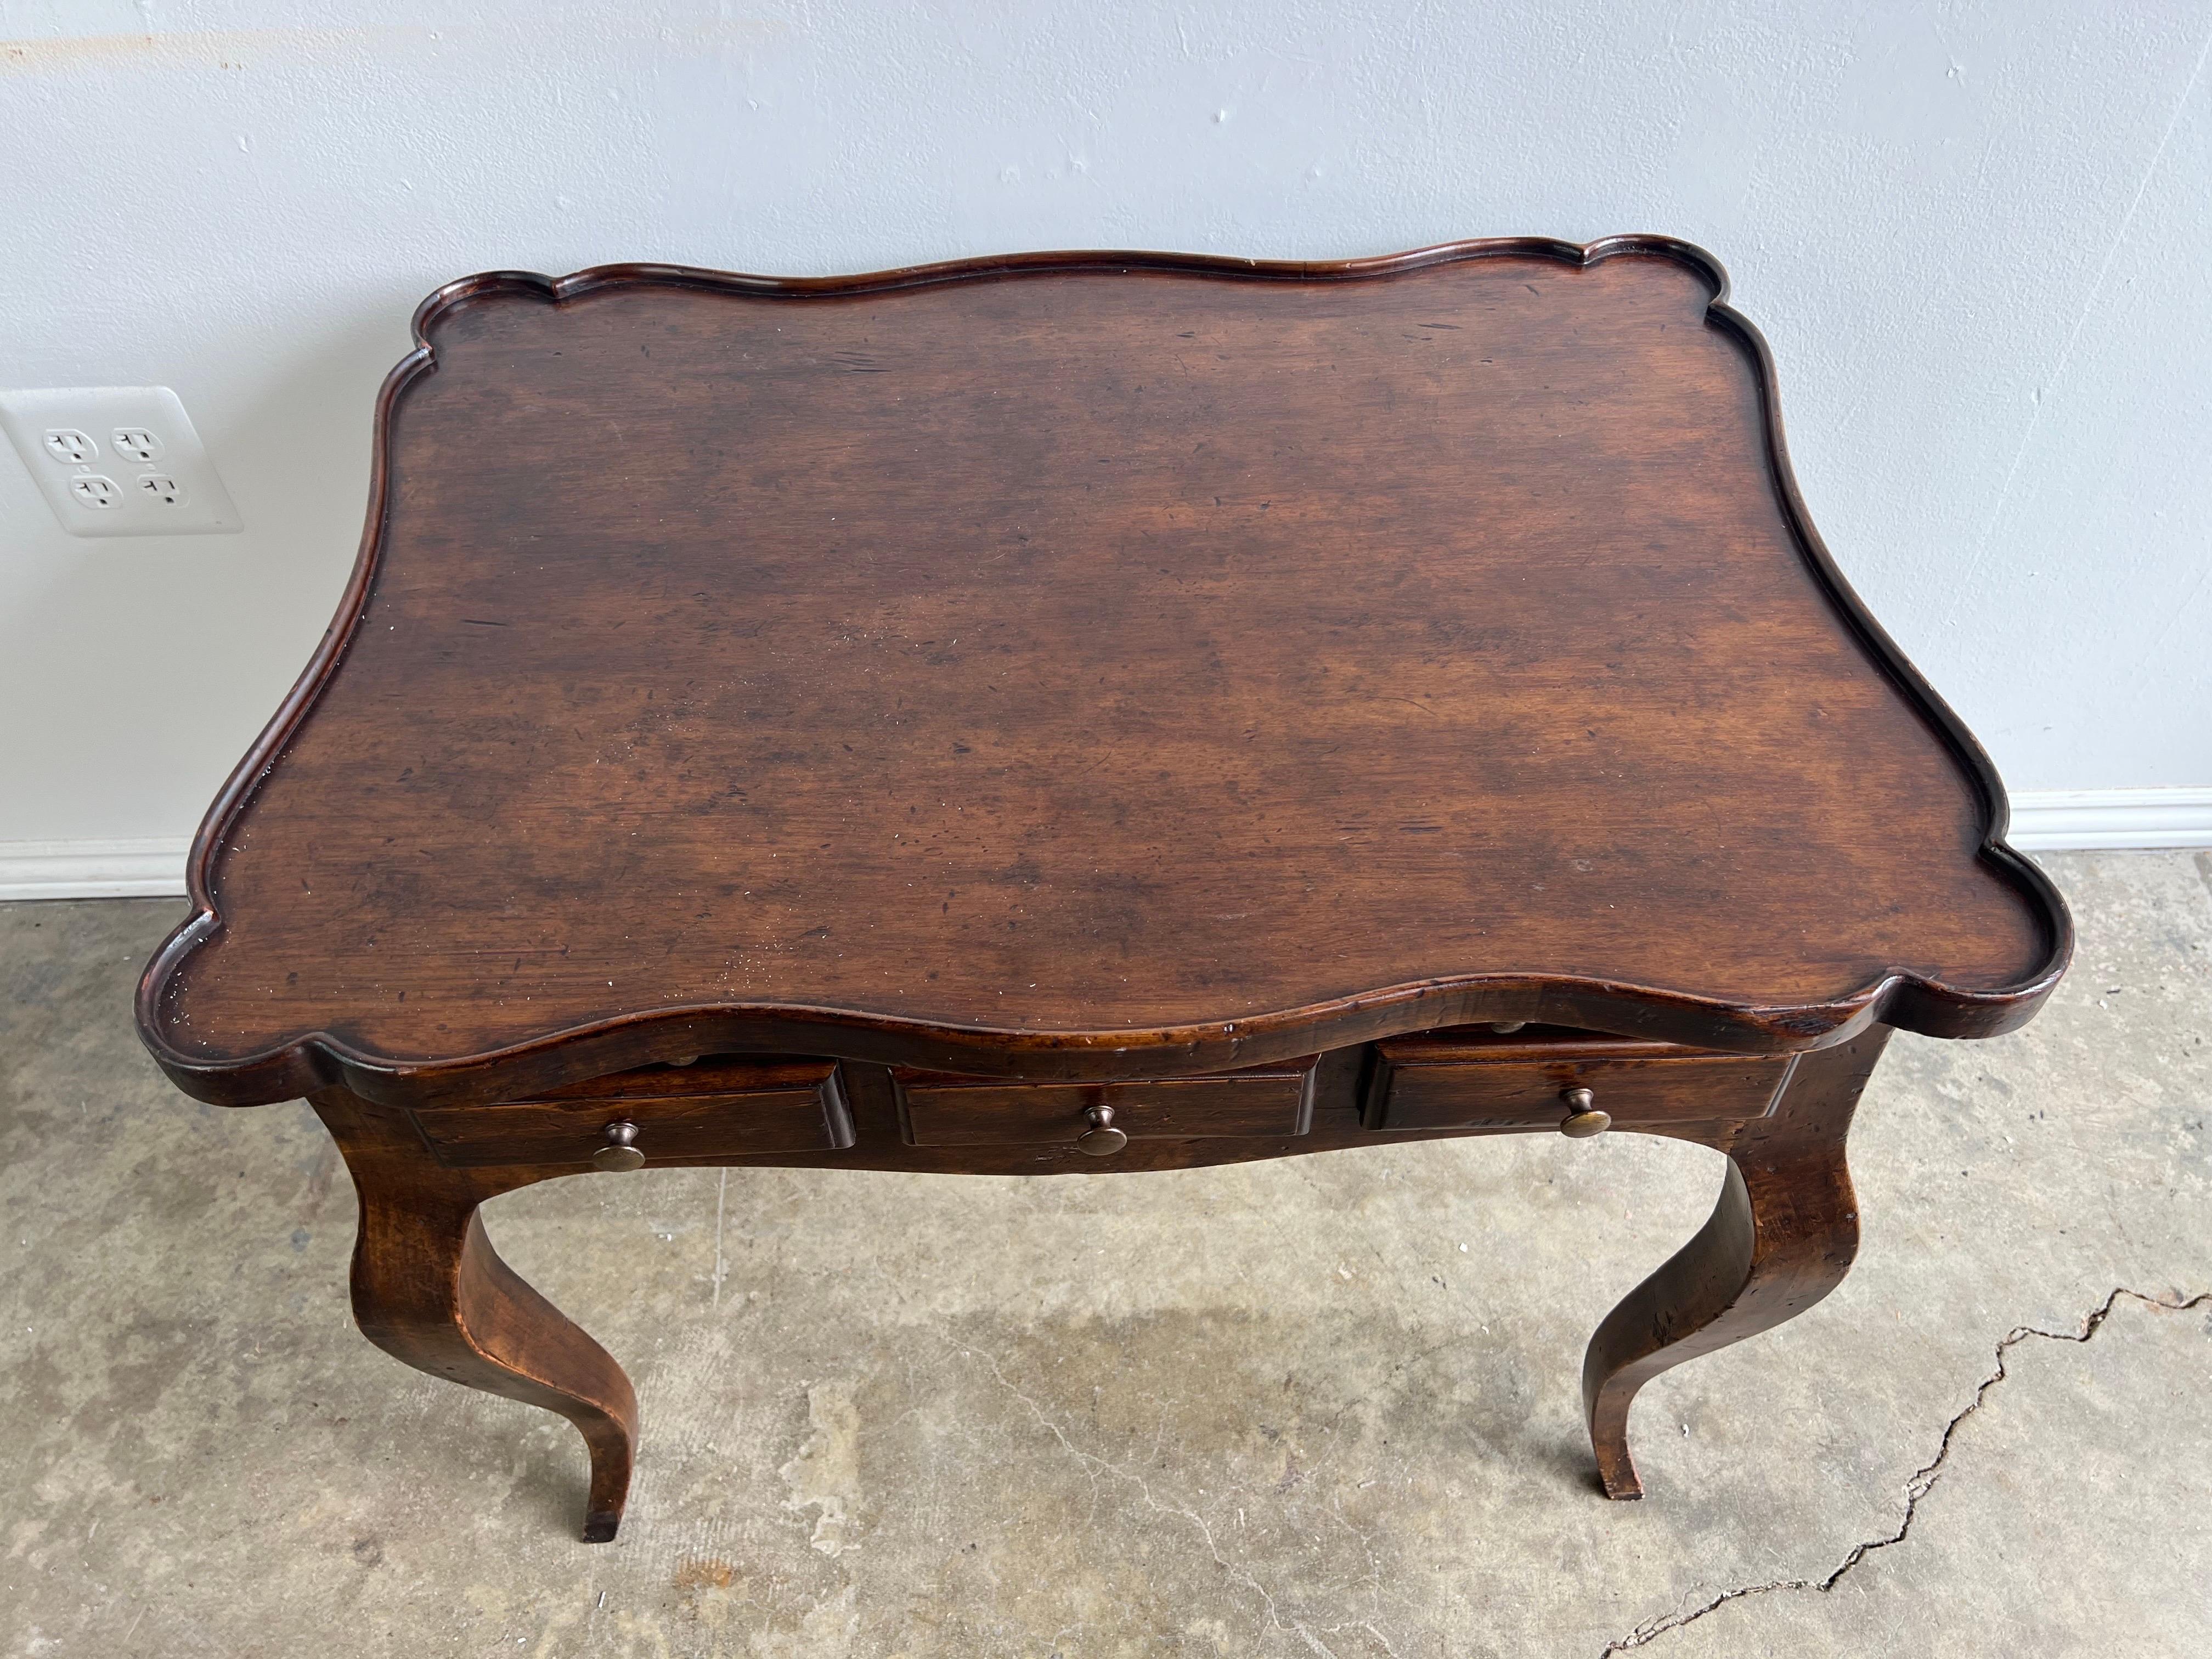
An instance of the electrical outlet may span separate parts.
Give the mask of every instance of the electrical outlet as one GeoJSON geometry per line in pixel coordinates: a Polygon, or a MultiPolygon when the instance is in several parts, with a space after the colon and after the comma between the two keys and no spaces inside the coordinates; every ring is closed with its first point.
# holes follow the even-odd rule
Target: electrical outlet
{"type": "Polygon", "coordinates": [[[0,392],[0,423],[64,529],[73,535],[95,538],[238,532],[243,524],[179,400],[167,387],[108,387],[0,392]]]}
{"type": "Polygon", "coordinates": [[[164,452],[164,446],[157,434],[146,428],[117,428],[111,435],[112,444],[118,455],[137,463],[149,464],[160,458],[164,452]]]}

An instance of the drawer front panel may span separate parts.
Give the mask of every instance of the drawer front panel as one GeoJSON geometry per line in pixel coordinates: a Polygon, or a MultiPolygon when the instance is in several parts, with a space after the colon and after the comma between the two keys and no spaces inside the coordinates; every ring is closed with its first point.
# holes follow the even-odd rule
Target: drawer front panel
{"type": "Polygon", "coordinates": [[[745,1060],[623,1074],[551,1092],[543,1098],[489,1105],[417,1109],[413,1115],[439,1161],[451,1167],[553,1164],[587,1167],[607,1143],[605,1128],[620,1121],[636,1125],[635,1147],[647,1164],[681,1164],[698,1158],[839,1149],[854,1145],[854,1128],[835,1063],[745,1060]]]}
{"type": "Polygon", "coordinates": [[[1567,1089],[1589,1088],[1595,1105],[1620,1127],[1759,1118],[1771,1112],[1795,1057],[1760,1058],[1667,1048],[1667,1045],[1595,1042],[1559,1045],[1547,1054],[1528,1045],[1495,1045],[1495,1052],[1414,1039],[1376,1045],[1376,1063],[1364,1117],[1368,1128],[1386,1131],[1485,1126],[1535,1128],[1556,1127],[1571,1109],[1562,1097],[1567,1089]]]}
{"type": "Polygon", "coordinates": [[[1310,1126],[1314,1070],[1318,1056],[1310,1056],[1279,1066],[1191,1078],[1097,1084],[1028,1084],[901,1070],[894,1073],[906,1139],[918,1147],[1071,1143],[1091,1127],[1091,1109],[1110,1107],[1112,1125],[1133,1139],[1293,1136],[1306,1133],[1310,1126]]]}

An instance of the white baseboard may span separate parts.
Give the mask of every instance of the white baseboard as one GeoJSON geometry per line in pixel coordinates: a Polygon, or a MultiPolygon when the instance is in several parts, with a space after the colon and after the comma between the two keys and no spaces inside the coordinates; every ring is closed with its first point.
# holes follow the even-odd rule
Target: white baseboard
{"type": "Polygon", "coordinates": [[[2011,826],[2006,840],[2022,851],[2101,850],[2212,848],[2212,788],[2172,788],[2023,792],[2011,797],[2011,826]]]}
{"type": "MultiPolygon", "coordinates": [[[[2126,790],[2026,792],[2012,797],[2010,844],[2026,852],[2212,848],[2212,788],[2153,788],[2126,790]]],[[[0,842],[0,901],[130,896],[181,896],[188,837],[0,842]]]]}
{"type": "Polygon", "coordinates": [[[179,836],[122,839],[0,842],[0,901],[131,896],[182,896],[185,891],[184,872],[190,838],[179,836]]]}

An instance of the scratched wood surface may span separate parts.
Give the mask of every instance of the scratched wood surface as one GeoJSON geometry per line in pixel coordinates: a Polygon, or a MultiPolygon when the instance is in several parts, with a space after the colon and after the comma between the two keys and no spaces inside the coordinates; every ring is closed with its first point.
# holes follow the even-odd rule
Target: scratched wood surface
{"type": "Polygon", "coordinates": [[[2027,1018],[2064,961],[2067,923],[2047,884],[2000,847],[1994,774],[1835,584],[1778,461],[1757,337],[1717,309],[1715,270],[1674,245],[1627,242],[1580,260],[1536,245],[1468,248],[1352,281],[1344,267],[1239,276],[1232,262],[978,265],[907,287],[623,275],[459,283],[425,308],[426,353],[396,374],[383,417],[380,515],[329,652],[209,822],[195,871],[202,910],[148,970],[141,1028],[183,1087],[241,1104],[339,1081],[374,1095],[489,1094],[706,1049],[775,1049],[1017,1075],[1153,1074],[1248,1063],[1477,1018],[1529,1017],[1754,1050],[1802,1048],[1876,1018],[1947,1035],[1997,1030],[2027,1018]]]}

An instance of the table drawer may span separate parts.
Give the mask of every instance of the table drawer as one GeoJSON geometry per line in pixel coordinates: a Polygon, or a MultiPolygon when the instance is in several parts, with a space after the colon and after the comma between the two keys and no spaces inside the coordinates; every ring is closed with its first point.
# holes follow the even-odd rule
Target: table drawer
{"type": "Polygon", "coordinates": [[[1379,1042],[1362,1114],[1364,1127],[1384,1131],[1486,1126],[1537,1128],[1558,1127],[1574,1109],[1563,1099],[1566,1090],[1588,1088],[1594,1105],[1620,1127],[1757,1118],[1771,1112],[1796,1057],[1750,1057],[1659,1043],[1567,1032],[1507,1040],[1492,1034],[1448,1031],[1379,1042]]]}
{"type": "MultiPolygon", "coordinates": [[[[893,1073],[903,1133],[909,1144],[920,1146],[968,1146],[1074,1143],[1102,1127],[1131,1139],[1302,1136],[1310,1127],[1316,1055],[1272,1066],[1185,1078],[1093,1084],[1024,1083],[898,1069],[893,1073]]],[[[1121,1144],[1109,1136],[1085,1144],[1084,1151],[1111,1152],[1121,1144]]]]}
{"type": "MultiPolygon", "coordinates": [[[[683,1164],[698,1158],[845,1148],[854,1145],[854,1129],[837,1066],[827,1060],[725,1059],[684,1067],[659,1067],[596,1079],[531,1099],[495,1104],[417,1109],[413,1116],[439,1161],[452,1167],[544,1164],[589,1166],[612,1146],[631,1145],[645,1164],[683,1164]],[[609,1136],[610,1125],[634,1125],[635,1137],[609,1136]]],[[[620,1158],[605,1168],[635,1164],[620,1158]]]]}

